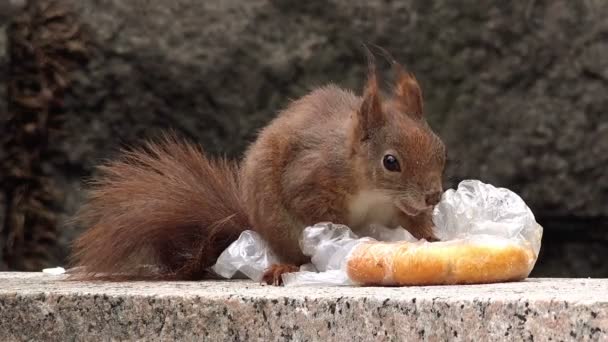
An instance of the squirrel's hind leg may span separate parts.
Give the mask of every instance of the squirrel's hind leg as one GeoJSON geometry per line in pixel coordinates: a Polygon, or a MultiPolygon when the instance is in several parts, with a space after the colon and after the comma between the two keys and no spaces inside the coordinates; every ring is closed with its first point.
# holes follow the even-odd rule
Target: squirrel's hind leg
{"type": "Polygon", "coordinates": [[[280,286],[283,285],[282,275],[288,273],[298,272],[299,268],[298,266],[291,264],[274,264],[267,268],[262,278],[262,282],[268,285],[280,286]]]}

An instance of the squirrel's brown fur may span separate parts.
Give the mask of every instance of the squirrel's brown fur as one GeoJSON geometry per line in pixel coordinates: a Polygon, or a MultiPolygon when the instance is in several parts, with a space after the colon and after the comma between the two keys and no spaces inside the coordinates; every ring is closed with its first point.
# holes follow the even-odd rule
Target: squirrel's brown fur
{"type": "Polygon", "coordinates": [[[277,254],[287,263],[300,265],[309,261],[299,248],[299,239],[305,227],[323,221],[347,224],[357,233],[364,235],[370,223],[379,223],[390,227],[403,226],[418,238],[434,239],[430,210],[423,210],[428,206],[426,198],[430,194],[435,205],[440,192],[444,164],[445,150],[441,141],[430,129],[422,117],[422,95],[415,78],[398,67],[398,77],[394,96],[388,101],[382,101],[375,74],[372,69],[362,98],[335,86],[322,87],[294,102],[260,133],[256,142],[250,146],[243,164],[244,199],[252,225],[268,242],[277,254]],[[358,195],[367,193],[399,202],[395,206],[405,205],[417,215],[406,215],[399,210],[382,218],[354,218],[352,206],[358,195]],[[400,173],[385,172],[382,168],[382,156],[390,150],[401,158],[404,168],[400,173]]]}
{"type": "Polygon", "coordinates": [[[244,209],[241,204],[238,168],[236,164],[222,159],[210,160],[194,145],[167,136],[157,143],[148,143],[146,148],[125,152],[121,158],[100,167],[101,174],[92,185],[88,201],[77,216],[77,220],[91,228],[74,243],[73,264],[85,267],[85,272],[75,273],[76,278],[133,279],[199,279],[205,277],[207,268],[212,265],[221,252],[248,227],[244,209]]]}
{"type": "Polygon", "coordinates": [[[106,274],[131,276],[137,278],[153,277],[200,280],[222,251],[245,229],[256,230],[286,264],[271,267],[263,279],[270,283],[279,283],[281,275],[310,260],[300,252],[298,241],[305,226],[328,221],[348,225],[358,234],[365,235],[370,224],[405,228],[418,238],[434,239],[431,213],[440,196],[445,159],[445,147],[423,118],[422,95],[416,79],[397,65],[398,72],[393,94],[385,100],[380,94],[375,72],[372,67],[362,98],[335,86],[323,87],[292,103],[265,128],[247,151],[240,169],[226,161],[211,161],[192,145],[168,139],[159,144],[148,144],[148,151],[134,151],[102,168],[103,173],[79,218],[92,228],[77,241],[74,256],[76,265],[85,266],[88,275],[106,274]],[[396,159],[399,167],[385,165],[387,156],[396,159]],[[154,273],[138,265],[149,264],[160,268],[154,273]]]}

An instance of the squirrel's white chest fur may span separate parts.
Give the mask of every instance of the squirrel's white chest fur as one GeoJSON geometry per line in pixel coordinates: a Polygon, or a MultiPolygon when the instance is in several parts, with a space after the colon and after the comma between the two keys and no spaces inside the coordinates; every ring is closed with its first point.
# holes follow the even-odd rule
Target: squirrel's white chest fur
{"type": "Polygon", "coordinates": [[[377,224],[389,227],[394,226],[396,222],[396,218],[398,211],[390,197],[385,194],[378,191],[368,190],[370,191],[361,191],[350,199],[348,207],[349,211],[349,225],[353,230],[360,231],[366,229],[371,224],[377,224]]]}

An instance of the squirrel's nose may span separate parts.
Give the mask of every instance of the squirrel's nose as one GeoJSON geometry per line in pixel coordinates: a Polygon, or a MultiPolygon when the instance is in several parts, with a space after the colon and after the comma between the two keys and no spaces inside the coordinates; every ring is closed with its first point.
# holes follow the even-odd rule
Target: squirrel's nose
{"type": "Polygon", "coordinates": [[[433,192],[426,195],[425,200],[426,204],[430,206],[434,206],[434,205],[438,204],[441,198],[441,192],[439,191],[435,191],[437,192],[433,192]]]}

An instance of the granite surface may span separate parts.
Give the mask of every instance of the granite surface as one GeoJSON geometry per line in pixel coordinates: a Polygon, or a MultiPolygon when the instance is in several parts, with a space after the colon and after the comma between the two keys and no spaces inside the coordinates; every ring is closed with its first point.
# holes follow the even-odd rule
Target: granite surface
{"type": "Polygon", "coordinates": [[[294,340],[299,341],[446,341],[496,340],[541,341],[577,340],[608,341],[608,279],[530,279],[523,282],[491,285],[394,288],[335,288],[324,287],[280,288],[264,286],[245,281],[105,283],[63,281],[62,277],[36,273],[0,273],[0,341],[30,340],[59,341],[141,340],[268,341],[294,340]]]}

